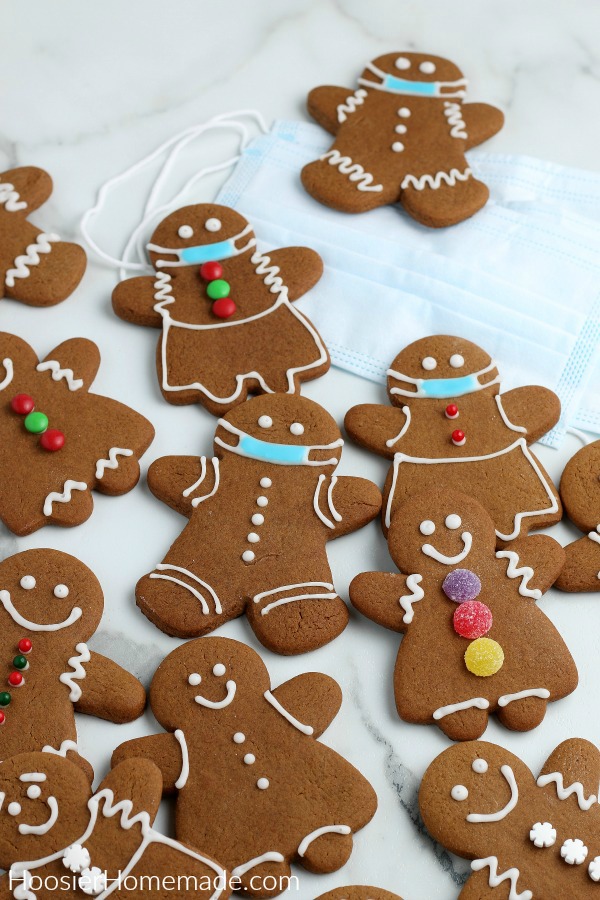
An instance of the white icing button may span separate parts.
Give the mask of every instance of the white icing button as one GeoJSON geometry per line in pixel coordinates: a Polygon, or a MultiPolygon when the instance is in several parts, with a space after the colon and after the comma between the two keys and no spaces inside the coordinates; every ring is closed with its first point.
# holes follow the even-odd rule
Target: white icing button
{"type": "Polygon", "coordinates": [[[255,555],[253,551],[249,550],[246,550],[242,555],[242,560],[245,562],[251,562],[255,559],[255,555]]]}
{"type": "Polygon", "coordinates": [[[217,663],[213,668],[213,674],[218,677],[225,675],[226,669],[225,665],[221,663],[217,663]]]}
{"type": "Polygon", "coordinates": [[[472,763],[472,767],[473,771],[479,774],[485,774],[488,770],[488,764],[486,760],[478,758],[472,763]]]}
{"type": "Polygon", "coordinates": [[[300,423],[295,422],[290,425],[290,429],[291,434],[298,436],[304,434],[304,426],[300,423]]]}
{"type": "Polygon", "coordinates": [[[397,111],[398,116],[402,118],[406,118],[410,117],[411,113],[410,109],[406,107],[402,107],[397,111]]]}
{"type": "Polygon", "coordinates": [[[192,686],[198,686],[201,682],[201,675],[197,673],[193,673],[189,675],[188,679],[188,683],[192,686]]]}
{"type": "Polygon", "coordinates": [[[247,538],[248,542],[252,543],[256,543],[260,541],[260,537],[257,533],[253,532],[250,532],[247,536],[247,538]]]}
{"type": "Polygon", "coordinates": [[[182,225],[178,230],[179,237],[186,239],[192,237],[194,232],[192,227],[188,225],[182,225]]]}
{"type": "Polygon", "coordinates": [[[405,145],[400,142],[394,142],[391,149],[395,152],[401,152],[404,150],[404,146],[405,145]]]}
{"type": "Polygon", "coordinates": [[[430,520],[424,520],[419,527],[421,534],[428,536],[434,533],[435,529],[435,524],[430,520]]]}
{"type": "Polygon", "coordinates": [[[269,781],[268,779],[263,777],[264,778],[259,778],[257,782],[257,787],[262,790],[268,789],[269,785],[269,781]]]}
{"type": "Polygon", "coordinates": [[[56,598],[60,599],[64,599],[69,595],[69,591],[68,587],[64,584],[59,584],[55,586],[53,593],[56,598]]]}
{"type": "Polygon", "coordinates": [[[561,856],[568,865],[581,865],[585,860],[588,853],[588,849],[580,839],[566,839],[561,848],[561,856]]]}
{"type": "Polygon", "coordinates": [[[429,356],[423,359],[421,364],[423,369],[430,371],[430,370],[434,370],[437,366],[437,362],[434,358],[429,356]]]}
{"type": "Polygon", "coordinates": [[[268,504],[268,498],[262,495],[258,497],[256,502],[259,507],[266,507],[268,504]]]}
{"type": "Polygon", "coordinates": [[[252,515],[251,520],[252,524],[256,526],[260,526],[260,525],[264,524],[264,517],[262,514],[256,513],[252,515]]]}
{"type": "Polygon", "coordinates": [[[30,590],[36,587],[36,579],[30,575],[26,575],[21,578],[20,583],[21,587],[26,590],[30,590]]]}
{"type": "Polygon", "coordinates": [[[7,808],[8,813],[12,816],[18,816],[21,811],[21,805],[17,802],[11,802],[7,808]]]}
{"type": "Polygon", "coordinates": [[[454,530],[461,526],[462,522],[461,518],[456,514],[451,514],[446,517],[445,522],[446,528],[454,530]]]}
{"type": "Polygon", "coordinates": [[[532,843],[538,848],[547,848],[553,846],[556,840],[556,831],[549,822],[536,822],[531,828],[529,836],[532,843]]]}
{"type": "Polygon", "coordinates": [[[465,361],[464,362],[464,357],[460,354],[453,354],[449,360],[450,365],[454,368],[459,368],[463,366],[465,361]]]}
{"type": "Polygon", "coordinates": [[[269,477],[264,477],[260,479],[260,486],[264,488],[268,488],[272,486],[272,481],[269,477]]]}
{"type": "Polygon", "coordinates": [[[409,68],[411,64],[408,58],[400,56],[395,61],[395,65],[397,69],[401,70],[405,70],[409,68]]]}
{"type": "Polygon", "coordinates": [[[463,801],[467,799],[469,795],[468,789],[463,785],[457,784],[452,788],[451,792],[451,796],[454,800],[459,801],[463,801]]]}
{"type": "Polygon", "coordinates": [[[431,74],[435,72],[436,68],[435,64],[430,61],[424,61],[419,65],[419,69],[422,73],[427,74],[431,74]]]}
{"type": "Polygon", "coordinates": [[[244,756],[244,763],[248,765],[250,765],[254,764],[255,760],[256,759],[254,754],[250,753],[249,753],[244,756]]]}
{"type": "Polygon", "coordinates": [[[405,134],[407,131],[407,126],[403,124],[398,124],[395,128],[395,132],[399,134],[405,134]]]}
{"type": "Polygon", "coordinates": [[[41,789],[38,785],[32,784],[27,789],[27,794],[28,798],[33,799],[38,799],[41,794],[41,789]]]}
{"type": "Polygon", "coordinates": [[[258,425],[262,428],[269,428],[272,426],[273,422],[272,418],[267,415],[261,415],[258,420],[258,425]]]}
{"type": "Polygon", "coordinates": [[[233,736],[233,741],[237,744],[243,744],[246,739],[245,735],[244,734],[240,732],[236,732],[233,736]]]}
{"type": "Polygon", "coordinates": [[[220,220],[216,218],[208,218],[205,223],[205,230],[212,232],[216,232],[220,230],[222,226],[222,224],[220,220]]]}

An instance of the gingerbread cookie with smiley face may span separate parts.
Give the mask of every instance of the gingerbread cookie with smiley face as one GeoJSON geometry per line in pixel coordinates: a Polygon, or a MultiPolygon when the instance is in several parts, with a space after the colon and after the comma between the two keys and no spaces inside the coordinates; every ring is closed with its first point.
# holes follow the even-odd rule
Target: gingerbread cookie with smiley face
{"type": "Polygon", "coordinates": [[[198,403],[217,416],[245,400],[249,393],[298,392],[302,382],[322,376],[331,366],[327,349],[313,325],[293,304],[320,279],[323,267],[319,255],[305,247],[291,247],[260,253],[252,227],[237,211],[214,204],[200,204],[179,209],[160,223],[146,248],[157,275],[132,278],[119,284],[113,292],[113,308],[118,316],[133,323],[163,329],[157,350],[157,368],[162,394],[167,401],[176,405],[198,403]]]}
{"type": "Polygon", "coordinates": [[[385,54],[368,63],[358,80],[358,90],[328,86],[315,88],[308,96],[308,111],[319,124],[335,136],[335,143],[320,159],[305,166],[301,175],[303,186],[319,202],[343,212],[358,213],[389,204],[400,203],[407,213],[424,225],[438,227],[453,225],[471,216],[486,204],[489,194],[488,188],[474,176],[464,153],[488,139],[502,128],[504,117],[500,110],[485,103],[464,103],[467,81],[458,67],[448,60],[426,54],[407,52],[385,54]]]}
{"type": "Polygon", "coordinates": [[[413,497],[400,506],[388,533],[389,553],[402,574],[375,572],[358,575],[350,585],[351,602],[364,614],[385,627],[405,634],[399,649],[394,674],[394,693],[399,716],[410,723],[435,724],[452,740],[469,740],[479,737],[486,728],[489,714],[495,712],[506,727],[524,732],[537,726],[544,717],[548,703],[569,695],[577,686],[577,671],[573,660],[558,631],[535,604],[555,581],[565,560],[561,546],[548,536],[537,535],[520,539],[496,553],[493,521],[473,497],[439,488],[413,497]]]}
{"type": "Polygon", "coordinates": [[[501,393],[499,368],[486,351],[463,338],[448,336],[430,336],[414,342],[398,354],[388,372],[388,393],[392,407],[370,404],[353,407],[346,415],[345,426],[351,437],[360,445],[393,461],[384,488],[383,525],[386,532],[398,506],[411,495],[440,485],[470,494],[482,503],[494,520],[498,541],[511,541],[533,529],[550,526],[561,520],[562,509],[558,493],[549,476],[529,447],[554,426],[560,417],[560,401],[554,393],[542,386],[528,386],[501,393]]]}
{"type": "Polygon", "coordinates": [[[559,589],[570,592],[589,591],[593,592],[600,591],[600,441],[595,441],[580,449],[567,463],[560,482],[560,493],[568,517],[586,535],[565,546],[566,561],[556,585],[559,589]]]}
{"type": "Polygon", "coordinates": [[[460,894],[461,900],[493,900],[497,897],[584,900],[597,896],[600,879],[600,807],[598,803],[598,786],[600,778],[600,753],[594,745],[582,739],[570,739],[560,744],[549,757],[537,779],[520,759],[505,749],[490,743],[476,741],[451,747],[436,758],[424,774],[419,794],[419,804],[424,822],[431,835],[451,852],[471,860],[472,874],[460,894]]]}

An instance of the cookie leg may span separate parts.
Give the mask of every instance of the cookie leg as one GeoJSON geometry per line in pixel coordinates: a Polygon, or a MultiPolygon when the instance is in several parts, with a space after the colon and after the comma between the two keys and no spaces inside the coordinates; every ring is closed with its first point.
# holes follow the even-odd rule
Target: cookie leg
{"type": "Polygon", "coordinates": [[[487,710],[482,710],[474,707],[469,709],[463,710],[447,715],[435,722],[439,728],[452,740],[459,741],[476,740],[483,734],[486,729],[488,721],[488,714],[487,710]]]}
{"type": "Polygon", "coordinates": [[[417,187],[409,184],[402,192],[400,201],[405,210],[419,222],[430,227],[447,227],[467,219],[484,206],[490,194],[487,186],[470,175],[465,181],[455,180],[455,184],[448,184],[442,181],[437,187],[431,185],[436,183],[436,178],[417,187]]]}
{"type": "Polygon", "coordinates": [[[359,213],[383,206],[398,199],[396,193],[377,182],[377,178],[362,165],[343,153],[333,150],[322,158],[307,165],[302,169],[301,180],[304,187],[316,200],[329,207],[348,213],[359,213]]]}
{"type": "Polygon", "coordinates": [[[564,547],[566,555],[566,561],[555,586],[564,591],[571,592],[591,591],[595,592],[600,591],[600,544],[586,536],[564,547]]]}
{"type": "Polygon", "coordinates": [[[512,730],[519,731],[528,731],[538,726],[543,720],[546,712],[547,702],[545,699],[534,697],[529,697],[519,700],[513,701],[505,707],[497,709],[497,716],[504,726],[512,730]]]}
{"type": "Polygon", "coordinates": [[[349,860],[353,847],[353,835],[349,834],[326,833],[313,840],[299,860],[306,869],[317,874],[323,874],[335,871],[342,867],[349,860]]]}
{"type": "MultiPolygon", "coordinates": [[[[239,879],[234,888],[244,894],[259,898],[273,897],[288,889],[290,884],[291,870],[289,864],[284,861],[280,863],[274,862],[267,862],[254,866],[241,876],[237,876],[239,879]],[[241,889],[237,886],[241,882],[241,889]]],[[[236,877],[234,869],[233,874],[236,877]]]]}

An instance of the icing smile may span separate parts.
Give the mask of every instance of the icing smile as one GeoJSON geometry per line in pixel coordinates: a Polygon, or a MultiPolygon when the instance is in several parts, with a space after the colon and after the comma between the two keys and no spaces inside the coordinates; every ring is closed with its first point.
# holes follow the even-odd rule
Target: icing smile
{"type": "Polygon", "coordinates": [[[226,683],[227,692],[223,700],[219,701],[212,701],[207,699],[201,695],[196,695],[194,698],[195,702],[202,706],[212,709],[222,709],[231,704],[235,696],[237,686],[235,681],[229,679],[226,683]]]}
{"type": "Polygon", "coordinates": [[[494,813],[485,814],[473,813],[467,815],[466,820],[473,823],[494,822],[502,820],[514,809],[517,804],[519,795],[516,780],[512,768],[507,765],[502,765],[500,771],[506,780],[510,788],[511,793],[511,797],[508,803],[500,810],[494,813]]]}
{"type": "Polygon", "coordinates": [[[50,814],[46,822],[39,825],[32,825],[25,823],[19,824],[18,829],[20,833],[24,835],[26,834],[45,835],[54,825],[58,818],[58,803],[55,797],[49,796],[46,802],[50,810],[50,814]]]}
{"type": "Polygon", "coordinates": [[[60,630],[70,626],[82,616],[82,610],[78,607],[73,607],[68,617],[61,622],[45,624],[36,623],[29,620],[22,616],[15,607],[12,602],[9,591],[3,590],[0,593],[0,601],[4,608],[15,622],[19,625],[30,630],[39,632],[60,630]]]}
{"type": "Polygon", "coordinates": [[[466,531],[461,534],[463,545],[463,550],[454,556],[446,556],[439,551],[432,545],[428,543],[422,546],[422,552],[443,564],[448,565],[458,564],[466,558],[470,552],[472,545],[472,536],[470,532],[466,531]]]}

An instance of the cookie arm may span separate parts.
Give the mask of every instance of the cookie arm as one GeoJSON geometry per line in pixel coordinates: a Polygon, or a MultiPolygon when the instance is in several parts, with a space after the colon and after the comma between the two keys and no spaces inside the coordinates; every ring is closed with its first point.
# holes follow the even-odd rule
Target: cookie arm
{"type": "Polygon", "coordinates": [[[317,252],[307,247],[291,247],[275,250],[267,254],[272,264],[277,266],[280,270],[279,274],[288,289],[288,296],[291,301],[297,300],[311,289],[320,279],[323,273],[323,261],[317,252]]]}
{"type": "Polygon", "coordinates": [[[25,217],[38,208],[50,197],[53,187],[51,176],[43,169],[33,166],[27,166],[11,169],[0,174],[0,184],[11,184],[13,189],[19,196],[16,203],[27,203],[26,207],[14,211],[13,213],[25,217]]]}
{"type": "Polygon", "coordinates": [[[382,498],[379,488],[367,479],[349,476],[333,477],[329,483],[331,487],[327,491],[323,489],[319,497],[320,507],[324,507],[323,511],[331,526],[327,536],[330,540],[350,533],[362,527],[378,516],[381,510],[382,498]]]}
{"type": "MultiPolygon", "coordinates": [[[[567,789],[578,782],[584,789],[577,791],[577,800],[589,801],[592,797],[597,798],[600,779],[600,752],[595,745],[585,739],[577,738],[572,738],[564,741],[555,748],[545,763],[540,773],[541,777],[559,773],[562,777],[562,788],[567,789]]],[[[539,785],[552,797],[557,797],[557,780],[548,778],[547,784],[539,785]]],[[[589,806],[595,805],[590,802],[589,806]]]]}
{"type": "Polygon", "coordinates": [[[352,581],[349,589],[351,604],[364,615],[384,627],[397,632],[405,632],[414,615],[413,604],[422,599],[423,593],[419,586],[421,575],[407,576],[398,573],[368,572],[359,574],[352,581]],[[412,579],[409,586],[408,578],[412,579]]]}
{"type": "Polygon", "coordinates": [[[124,320],[136,324],[151,327],[162,327],[162,316],[153,308],[158,301],[156,295],[157,291],[154,276],[139,276],[122,281],[114,289],[112,295],[112,304],[115,314],[124,320]]]}
{"type": "Polygon", "coordinates": [[[310,672],[299,675],[282,684],[271,692],[271,696],[298,722],[307,728],[312,728],[312,737],[317,738],[322,734],[335,718],[340,708],[342,700],[342,692],[338,684],[333,678],[321,673],[310,672]]]}
{"type": "Polygon", "coordinates": [[[354,441],[361,446],[392,460],[399,447],[403,431],[410,419],[404,411],[407,407],[399,408],[375,404],[361,404],[350,409],[345,416],[344,424],[347,432],[354,441]]]}
{"type": "Polygon", "coordinates": [[[529,591],[539,591],[542,595],[552,586],[558,577],[565,563],[566,557],[565,551],[559,543],[549,536],[537,534],[520,538],[510,542],[507,546],[496,553],[497,558],[506,564],[507,574],[519,583],[519,592],[526,598],[531,595],[529,591]],[[531,569],[534,573],[518,571],[523,567],[531,569]]]}
{"type": "Polygon", "coordinates": [[[152,824],[158,810],[162,795],[162,777],[159,768],[151,761],[147,759],[138,759],[130,758],[113,765],[112,769],[103,780],[96,791],[96,795],[105,790],[110,790],[115,797],[110,805],[115,805],[121,801],[126,800],[131,802],[132,808],[129,814],[131,818],[143,810],[148,813],[152,824]]]}
{"type": "Polygon", "coordinates": [[[47,377],[65,384],[68,390],[86,392],[91,387],[100,365],[100,352],[96,344],[85,338],[74,338],[63,342],[51,351],[38,366],[38,370],[46,371],[47,377]]]}
{"type": "Polygon", "coordinates": [[[466,126],[467,138],[466,146],[467,150],[482,143],[501,130],[504,124],[504,114],[500,109],[485,103],[463,103],[461,109],[462,116],[466,126]]]}
{"type": "Polygon", "coordinates": [[[160,458],[152,463],[148,471],[147,479],[149,488],[156,497],[181,514],[190,517],[196,506],[205,501],[217,491],[219,482],[219,458],[171,456],[160,458]]]}
{"type": "Polygon", "coordinates": [[[499,395],[499,401],[506,417],[513,425],[527,428],[525,435],[528,444],[533,443],[554,427],[560,417],[561,408],[559,398],[549,389],[539,386],[523,386],[499,395]]]}
{"type": "Polygon", "coordinates": [[[145,707],[146,695],[143,686],[134,676],[112,660],[91,650],[89,662],[85,663],[85,678],[75,681],[81,690],[81,697],[73,704],[76,711],[114,722],[119,724],[135,720],[141,715],[145,707]]]}
{"type": "Polygon", "coordinates": [[[125,760],[137,760],[141,759],[148,760],[158,767],[162,776],[162,794],[171,794],[177,790],[176,783],[180,777],[182,771],[183,761],[181,745],[173,733],[161,733],[134,739],[124,742],[115,749],[112,755],[111,764],[113,768],[117,766],[125,760]]]}
{"type": "Polygon", "coordinates": [[[310,91],[307,100],[307,109],[309,113],[316,122],[332,134],[336,134],[340,124],[338,117],[338,106],[354,93],[348,88],[333,86],[320,86],[310,91]]]}

